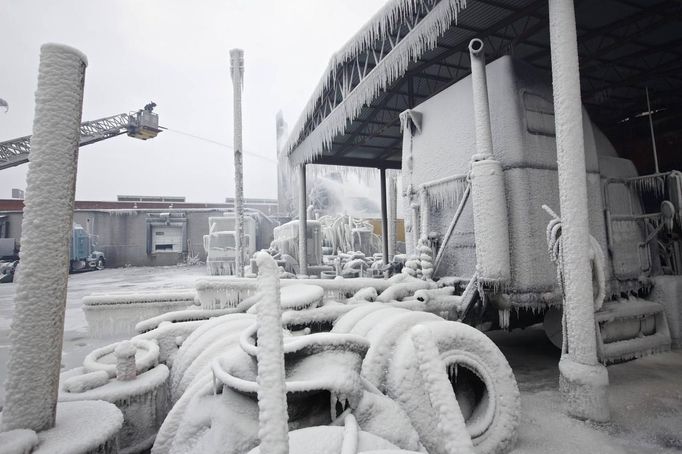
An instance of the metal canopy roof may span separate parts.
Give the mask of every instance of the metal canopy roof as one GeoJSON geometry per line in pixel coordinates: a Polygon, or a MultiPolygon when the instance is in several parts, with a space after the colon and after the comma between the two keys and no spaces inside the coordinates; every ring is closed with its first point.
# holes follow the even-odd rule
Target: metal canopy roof
{"type": "MultiPolygon", "coordinates": [[[[327,164],[400,169],[402,140],[399,117],[401,112],[420,103],[468,75],[470,71],[467,45],[472,38],[482,38],[486,44],[486,57],[489,62],[503,55],[510,54],[549,72],[551,68],[547,0],[471,0],[467,2],[452,0],[394,0],[381,10],[332,60],[306,110],[293,130],[285,150],[292,164],[305,162],[327,164]],[[437,15],[444,25],[438,25],[437,15]]],[[[633,158],[651,149],[646,110],[645,86],[649,88],[658,137],[663,137],[665,142],[659,149],[662,168],[680,167],[679,149],[682,144],[676,123],[682,115],[682,2],[678,0],[575,0],[583,102],[592,118],[627,157],[633,158]]]]}

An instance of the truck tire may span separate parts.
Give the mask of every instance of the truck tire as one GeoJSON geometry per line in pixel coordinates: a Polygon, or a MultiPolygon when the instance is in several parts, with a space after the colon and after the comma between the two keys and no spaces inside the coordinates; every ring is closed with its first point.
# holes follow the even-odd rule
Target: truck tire
{"type": "Polygon", "coordinates": [[[105,267],[105,261],[103,257],[99,257],[99,258],[96,265],[96,269],[99,270],[103,270],[105,267]]]}
{"type": "MultiPolygon", "coordinates": [[[[446,370],[477,454],[500,454],[508,452],[515,446],[520,413],[520,395],[514,375],[504,355],[488,337],[477,329],[461,323],[448,321],[435,321],[421,324],[430,330],[446,370]]],[[[427,452],[442,454],[444,445],[435,412],[432,407],[422,378],[411,337],[408,331],[398,343],[388,367],[386,387],[388,395],[398,401],[409,416],[427,452]]]]}

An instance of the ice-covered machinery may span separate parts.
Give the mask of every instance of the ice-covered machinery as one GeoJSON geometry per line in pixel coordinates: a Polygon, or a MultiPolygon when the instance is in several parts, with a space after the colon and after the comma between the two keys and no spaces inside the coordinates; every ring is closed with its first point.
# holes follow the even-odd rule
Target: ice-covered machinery
{"type": "MultiPolygon", "coordinates": [[[[280,251],[282,255],[288,255],[294,258],[298,258],[299,238],[298,220],[294,220],[275,228],[273,246],[280,251]]],[[[309,265],[318,265],[322,263],[322,229],[319,221],[308,220],[306,225],[307,227],[307,260],[309,265]]]]}
{"type": "MultiPolygon", "coordinates": [[[[204,244],[204,248],[207,254],[207,266],[210,275],[232,275],[235,271],[236,245],[235,216],[231,213],[226,213],[226,216],[216,217],[209,217],[209,233],[203,237],[204,244]]],[[[244,250],[245,259],[250,257],[256,252],[256,241],[257,223],[254,217],[246,215],[244,218],[245,241],[244,250]]]]}
{"type": "MultiPolygon", "coordinates": [[[[426,241],[435,256],[433,276],[477,289],[468,314],[471,323],[504,327],[525,326],[540,321],[549,308],[561,308],[562,299],[555,266],[547,253],[547,225],[551,218],[541,209],[543,204],[559,212],[558,177],[551,81],[535,69],[510,57],[502,57],[487,66],[493,146],[491,156],[477,155],[472,100],[472,78],[463,80],[401,115],[404,133],[402,166],[408,255],[418,256],[418,241],[426,241]]],[[[609,315],[597,314],[601,360],[607,361],[623,360],[670,348],[671,338],[663,311],[667,307],[669,319],[678,308],[667,305],[652,293],[658,275],[682,275],[680,263],[680,172],[639,176],[631,161],[621,158],[583,110],[590,232],[606,257],[605,265],[593,274],[603,279],[609,315]]],[[[545,320],[549,333],[561,333],[561,317],[555,315],[545,320]]],[[[679,326],[669,327],[673,338],[679,338],[679,326]]]]}

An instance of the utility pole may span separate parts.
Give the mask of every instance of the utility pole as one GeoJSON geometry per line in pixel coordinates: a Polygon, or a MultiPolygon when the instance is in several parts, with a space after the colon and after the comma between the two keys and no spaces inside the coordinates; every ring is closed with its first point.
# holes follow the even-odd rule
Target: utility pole
{"type": "Polygon", "coordinates": [[[233,85],[234,139],[234,159],[235,181],[235,224],[236,242],[235,275],[239,277],[243,277],[244,250],[244,224],[243,201],[243,174],[242,151],[242,101],[241,97],[243,88],[244,63],[243,50],[239,49],[233,49],[230,51],[231,63],[231,74],[233,85]]]}

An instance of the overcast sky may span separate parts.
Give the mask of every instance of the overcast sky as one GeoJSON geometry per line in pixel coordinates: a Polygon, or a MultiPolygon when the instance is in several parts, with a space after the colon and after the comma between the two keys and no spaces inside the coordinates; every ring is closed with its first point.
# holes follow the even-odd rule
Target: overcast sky
{"type": "MultiPolygon", "coordinates": [[[[333,54],[384,4],[385,0],[135,0],[108,1],[80,0],[0,0],[0,97],[9,103],[9,111],[0,110],[0,141],[31,134],[40,44],[53,41],[76,47],[87,55],[89,62],[86,74],[83,120],[91,120],[135,110],[154,100],[161,126],[232,145],[232,89],[229,71],[229,50],[238,47],[245,50],[244,139],[245,197],[276,197],[275,116],[280,108],[290,126],[295,123],[333,54]]],[[[77,200],[114,200],[117,194],[186,196],[189,202],[219,202],[234,194],[232,149],[169,131],[148,142],[121,136],[82,148],[78,161],[77,200]]],[[[25,188],[26,165],[0,171],[0,198],[10,198],[11,188],[25,188]]]]}

